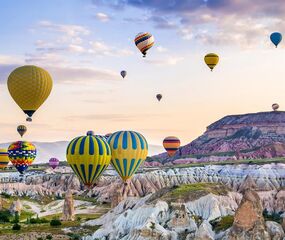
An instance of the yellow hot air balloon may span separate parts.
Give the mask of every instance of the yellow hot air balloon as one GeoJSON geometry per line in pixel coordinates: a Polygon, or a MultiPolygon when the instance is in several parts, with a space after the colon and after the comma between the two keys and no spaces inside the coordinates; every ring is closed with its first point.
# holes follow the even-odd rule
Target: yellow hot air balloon
{"type": "Polygon", "coordinates": [[[137,170],[142,163],[143,163],[147,156],[148,152],[148,144],[144,136],[139,133],[132,131],[119,131],[114,133],[108,138],[108,142],[111,148],[112,154],[112,158],[111,163],[121,177],[125,183],[137,170]]]}
{"type": "Polygon", "coordinates": [[[211,70],[211,72],[218,63],[219,61],[219,56],[217,54],[213,53],[211,53],[207,54],[204,58],[204,60],[207,65],[211,70]]]}
{"type": "Polygon", "coordinates": [[[7,85],[8,85],[8,89],[13,99],[24,112],[24,113],[28,115],[27,121],[31,121],[31,118],[34,113],[44,102],[48,97],[52,89],[53,82],[51,77],[49,73],[45,70],[39,67],[30,65],[19,67],[12,71],[8,78],[7,85]]]}
{"type": "Polygon", "coordinates": [[[92,186],[98,178],[108,166],[110,162],[111,158],[111,151],[110,147],[106,141],[101,138],[94,136],[92,131],[88,131],[87,136],[83,136],[75,138],[69,144],[67,148],[66,158],[68,163],[71,167],[76,175],[78,176],[82,183],[88,187],[92,186]]]}
{"type": "Polygon", "coordinates": [[[8,164],[10,160],[9,159],[8,153],[7,149],[0,149],[0,169],[5,169],[3,168],[7,167],[8,164]]]}

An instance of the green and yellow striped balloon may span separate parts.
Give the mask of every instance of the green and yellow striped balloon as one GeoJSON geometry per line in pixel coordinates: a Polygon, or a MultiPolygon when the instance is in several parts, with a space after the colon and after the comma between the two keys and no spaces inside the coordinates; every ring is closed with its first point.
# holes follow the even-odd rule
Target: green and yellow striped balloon
{"type": "Polygon", "coordinates": [[[110,147],[106,141],[100,138],[93,135],[91,130],[89,131],[86,136],[77,137],[70,142],[68,146],[66,155],[68,164],[70,165],[74,172],[79,178],[84,185],[91,187],[95,183],[98,178],[108,166],[110,162],[111,158],[111,151],[110,147]]]}
{"type": "Polygon", "coordinates": [[[108,142],[111,148],[112,154],[112,158],[111,163],[121,177],[124,182],[131,178],[136,171],[146,158],[148,153],[148,144],[144,136],[139,133],[132,131],[120,131],[114,133],[108,138],[108,142]]]}

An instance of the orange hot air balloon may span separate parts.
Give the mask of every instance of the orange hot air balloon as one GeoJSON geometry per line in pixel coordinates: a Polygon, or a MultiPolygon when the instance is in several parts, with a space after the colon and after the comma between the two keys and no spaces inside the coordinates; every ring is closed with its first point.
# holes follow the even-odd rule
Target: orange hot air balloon
{"type": "Polygon", "coordinates": [[[166,137],[163,141],[163,145],[165,149],[170,157],[174,156],[177,150],[179,149],[180,145],[180,141],[177,137],[173,136],[168,136],[170,137],[166,137]]]}

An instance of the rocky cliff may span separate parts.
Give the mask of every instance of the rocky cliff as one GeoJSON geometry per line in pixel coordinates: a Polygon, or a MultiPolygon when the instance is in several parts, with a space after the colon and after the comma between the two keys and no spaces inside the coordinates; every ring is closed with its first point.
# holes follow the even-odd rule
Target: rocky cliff
{"type": "Polygon", "coordinates": [[[163,163],[184,157],[189,156],[200,159],[204,157],[215,156],[226,156],[234,159],[255,158],[272,158],[285,156],[285,112],[274,111],[276,112],[263,112],[239,115],[232,115],[224,117],[221,119],[208,126],[205,133],[190,143],[180,148],[173,159],[169,159],[165,153],[153,157],[157,160],[163,163]]]}

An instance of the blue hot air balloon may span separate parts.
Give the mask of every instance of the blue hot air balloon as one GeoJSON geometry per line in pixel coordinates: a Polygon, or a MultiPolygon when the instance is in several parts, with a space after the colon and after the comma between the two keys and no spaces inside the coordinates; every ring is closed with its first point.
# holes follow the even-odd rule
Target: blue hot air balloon
{"type": "Polygon", "coordinates": [[[281,42],[282,38],[282,34],[278,32],[275,32],[271,34],[270,37],[270,38],[272,42],[276,47],[277,49],[278,44],[281,42]]]}

